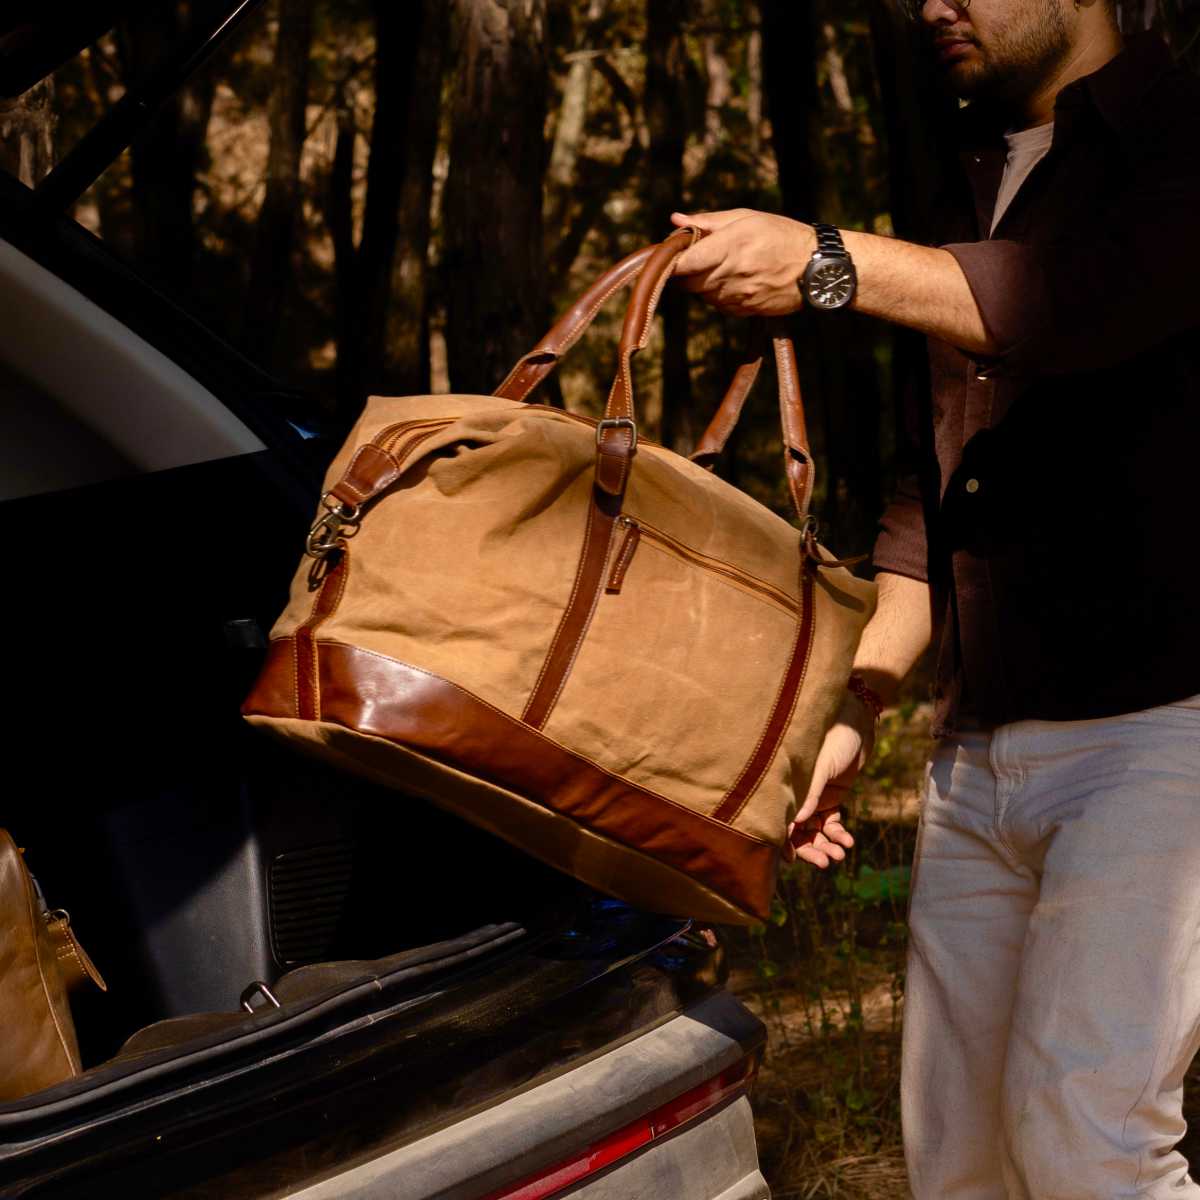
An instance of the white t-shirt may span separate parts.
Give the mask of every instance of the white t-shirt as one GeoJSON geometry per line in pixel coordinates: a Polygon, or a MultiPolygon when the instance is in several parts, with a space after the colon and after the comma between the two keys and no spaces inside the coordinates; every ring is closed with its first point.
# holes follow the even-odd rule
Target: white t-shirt
{"type": "Polygon", "coordinates": [[[1007,208],[1034,167],[1049,150],[1053,137],[1054,123],[1050,122],[1029,129],[1006,134],[1005,138],[1008,148],[1004,171],[995,204],[989,235],[993,232],[1007,208]]]}

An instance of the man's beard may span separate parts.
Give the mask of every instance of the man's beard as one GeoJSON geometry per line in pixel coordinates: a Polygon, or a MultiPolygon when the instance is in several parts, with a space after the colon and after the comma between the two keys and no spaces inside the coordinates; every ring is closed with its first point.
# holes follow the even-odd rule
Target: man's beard
{"type": "Polygon", "coordinates": [[[1026,97],[1045,81],[1053,67],[1064,58],[1069,48],[1069,36],[1060,6],[1055,0],[1028,0],[1028,18],[1015,28],[1008,29],[990,38],[982,63],[969,70],[950,73],[950,80],[957,94],[966,99],[978,98],[1009,102],[1026,97]]]}

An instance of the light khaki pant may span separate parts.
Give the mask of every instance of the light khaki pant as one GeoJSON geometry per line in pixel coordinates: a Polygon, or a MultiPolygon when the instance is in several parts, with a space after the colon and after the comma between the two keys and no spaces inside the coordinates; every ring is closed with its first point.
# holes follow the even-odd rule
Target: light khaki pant
{"type": "Polygon", "coordinates": [[[1200,703],[1197,699],[1116,718],[1082,722],[1017,722],[988,733],[966,733],[941,744],[930,765],[914,869],[904,1024],[902,1107],[910,1179],[916,1200],[1107,1200],[1118,1197],[1200,1198],[1175,1145],[1186,1129],[1181,1114],[1183,1076],[1200,1043],[1200,703]]]}

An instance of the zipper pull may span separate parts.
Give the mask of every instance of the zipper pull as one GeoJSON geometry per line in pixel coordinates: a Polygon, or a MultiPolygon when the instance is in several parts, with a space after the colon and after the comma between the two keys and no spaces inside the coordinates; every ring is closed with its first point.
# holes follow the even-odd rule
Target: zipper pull
{"type": "Polygon", "coordinates": [[[622,515],[617,522],[626,528],[625,536],[614,560],[605,593],[615,595],[620,593],[625,575],[631,563],[641,537],[640,527],[631,519],[622,515]]]}

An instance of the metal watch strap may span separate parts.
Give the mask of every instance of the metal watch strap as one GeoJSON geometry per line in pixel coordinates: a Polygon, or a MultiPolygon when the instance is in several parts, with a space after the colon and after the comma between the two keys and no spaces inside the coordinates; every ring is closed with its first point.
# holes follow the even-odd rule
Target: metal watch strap
{"type": "Polygon", "coordinates": [[[817,240],[817,252],[826,255],[834,255],[849,258],[848,254],[839,230],[834,226],[826,223],[813,222],[812,226],[815,232],[817,240]]]}

